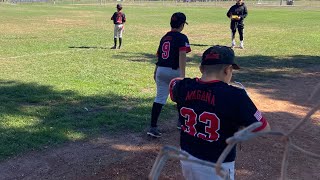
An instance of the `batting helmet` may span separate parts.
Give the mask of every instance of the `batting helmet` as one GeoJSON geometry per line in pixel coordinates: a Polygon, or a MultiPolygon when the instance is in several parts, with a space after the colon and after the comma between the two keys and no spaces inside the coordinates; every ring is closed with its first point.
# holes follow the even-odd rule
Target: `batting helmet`
{"type": "Polygon", "coordinates": [[[122,8],[122,5],[121,4],[117,4],[116,8],[119,10],[123,9],[122,8]]]}
{"type": "Polygon", "coordinates": [[[173,14],[171,18],[170,24],[172,28],[178,28],[183,24],[185,23],[188,24],[186,21],[186,17],[185,14],[180,12],[177,12],[173,14]]]}

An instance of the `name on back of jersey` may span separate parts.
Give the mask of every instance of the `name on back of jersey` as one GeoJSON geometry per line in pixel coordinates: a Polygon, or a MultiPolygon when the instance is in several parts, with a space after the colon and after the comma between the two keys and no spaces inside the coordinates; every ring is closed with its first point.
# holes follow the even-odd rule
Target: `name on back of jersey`
{"type": "Polygon", "coordinates": [[[191,90],[193,91],[187,91],[187,95],[186,96],[185,101],[198,100],[203,101],[207,103],[212,105],[213,107],[215,104],[215,97],[211,92],[211,91],[195,90],[191,90]]]}

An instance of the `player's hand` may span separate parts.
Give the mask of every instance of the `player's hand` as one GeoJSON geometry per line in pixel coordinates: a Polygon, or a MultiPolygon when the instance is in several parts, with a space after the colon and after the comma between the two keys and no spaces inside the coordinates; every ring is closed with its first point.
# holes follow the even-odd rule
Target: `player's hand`
{"type": "Polygon", "coordinates": [[[231,19],[236,20],[240,20],[240,16],[236,15],[233,15],[232,14],[231,19]]]}

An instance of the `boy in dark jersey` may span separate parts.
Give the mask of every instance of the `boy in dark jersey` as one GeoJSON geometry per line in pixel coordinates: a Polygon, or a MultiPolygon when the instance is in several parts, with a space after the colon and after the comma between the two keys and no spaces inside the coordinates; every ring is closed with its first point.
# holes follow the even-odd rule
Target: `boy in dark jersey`
{"type": "Polygon", "coordinates": [[[173,78],[180,77],[185,78],[186,54],[191,51],[189,43],[188,37],[180,32],[184,29],[184,25],[187,24],[185,13],[177,12],[172,15],[170,23],[171,27],[171,31],[166,33],[161,39],[158,49],[157,53],[158,59],[155,69],[154,74],[154,78],[156,82],[157,88],[157,94],[153,104],[151,115],[151,125],[150,129],[147,134],[154,137],[161,137],[161,134],[157,127],[158,118],[161,112],[162,108],[166,103],[169,93],[168,87],[170,82],[173,78]]]}
{"type": "Polygon", "coordinates": [[[236,29],[238,29],[238,31],[240,38],[240,48],[242,49],[244,48],[244,44],[243,39],[244,39],[243,34],[244,24],[244,20],[248,14],[246,5],[243,2],[243,0],[235,0],[237,1],[236,4],[231,7],[230,8],[227,13],[227,16],[231,19],[230,28],[232,33],[231,38],[232,36],[232,43],[231,47],[235,47],[236,45],[235,39],[236,29]]]}
{"type": "Polygon", "coordinates": [[[117,12],[115,12],[111,18],[111,21],[112,19],[115,26],[114,27],[114,46],[110,49],[116,49],[117,43],[117,38],[119,38],[119,44],[118,49],[120,49],[122,44],[122,35],[124,28],[124,23],[126,22],[126,18],[124,13],[122,11],[122,6],[121,4],[117,4],[116,9],[117,7],[117,12]]]}
{"type": "MultiPolygon", "coordinates": [[[[200,69],[202,74],[201,78],[196,78],[192,79],[188,78],[177,78],[172,80],[169,87],[170,91],[170,96],[173,101],[177,103],[179,114],[179,119],[181,122],[181,131],[180,142],[181,150],[186,152],[191,155],[191,159],[199,159],[215,163],[227,145],[225,140],[232,136],[238,131],[240,127],[246,127],[256,122],[262,122],[261,126],[253,131],[270,130],[269,124],[251,100],[244,89],[237,88],[228,84],[232,77],[232,73],[233,69],[239,69],[239,67],[234,61],[234,52],[230,47],[222,46],[212,46],[203,53],[200,69]]],[[[192,163],[181,161],[183,174],[186,179],[219,179],[213,167],[212,168],[192,163]]],[[[234,168],[236,153],[235,146],[232,151],[227,156],[222,166],[229,171],[231,179],[234,179],[234,168]]]]}

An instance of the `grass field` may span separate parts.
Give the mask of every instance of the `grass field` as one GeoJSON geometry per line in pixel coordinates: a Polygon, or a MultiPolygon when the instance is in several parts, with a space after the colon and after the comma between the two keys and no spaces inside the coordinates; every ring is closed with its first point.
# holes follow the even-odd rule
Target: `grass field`
{"type": "MultiPolygon", "coordinates": [[[[127,18],[123,49],[119,50],[108,49],[113,45],[113,25],[110,18],[115,9],[115,3],[102,6],[90,5],[76,5],[24,4],[16,5],[0,4],[0,143],[0,160],[31,150],[55,146],[64,142],[82,140],[103,133],[125,133],[143,131],[149,124],[150,111],[155,93],[155,86],[152,76],[155,60],[155,53],[161,36],[169,30],[169,20],[172,13],[178,11],[186,13],[189,24],[183,32],[188,35],[193,50],[188,56],[187,76],[199,76],[198,67],[199,57],[206,48],[213,44],[230,45],[229,21],[225,15],[229,6],[221,7],[211,6],[207,7],[144,5],[123,5],[127,18]]],[[[235,74],[235,78],[248,86],[263,85],[271,82],[278,78],[293,78],[298,74],[320,65],[320,36],[319,31],[320,25],[316,19],[320,10],[295,7],[249,7],[249,15],[245,22],[245,50],[235,49],[242,70],[235,74]]],[[[162,120],[170,118],[175,112],[174,103],[170,102],[161,116],[162,120]]]]}

